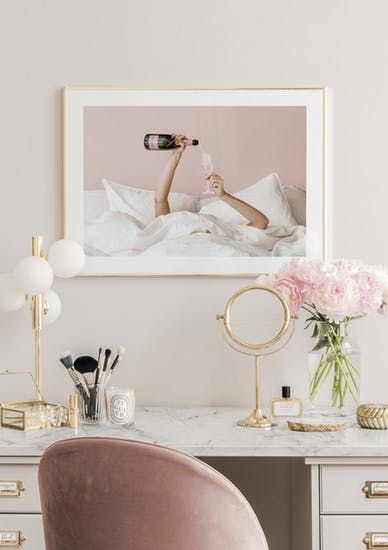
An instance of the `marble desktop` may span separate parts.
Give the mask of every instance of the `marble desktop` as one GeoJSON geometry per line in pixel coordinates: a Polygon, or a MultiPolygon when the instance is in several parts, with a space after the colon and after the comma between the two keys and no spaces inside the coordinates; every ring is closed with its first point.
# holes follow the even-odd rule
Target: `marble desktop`
{"type": "Polygon", "coordinates": [[[368,430],[359,428],[354,419],[347,419],[345,428],[338,432],[310,433],[293,432],[288,429],[286,422],[282,420],[277,427],[268,430],[238,427],[235,421],[247,415],[248,411],[244,409],[228,408],[193,408],[181,409],[144,407],[137,410],[134,424],[128,428],[115,428],[111,426],[100,426],[80,425],[78,429],[58,428],[25,432],[4,428],[0,429],[0,456],[40,456],[47,447],[57,441],[73,437],[87,437],[91,436],[123,438],[158,444],[180,450],[195,456],[303,457],[388,457],[388,431],[368,430]]]}

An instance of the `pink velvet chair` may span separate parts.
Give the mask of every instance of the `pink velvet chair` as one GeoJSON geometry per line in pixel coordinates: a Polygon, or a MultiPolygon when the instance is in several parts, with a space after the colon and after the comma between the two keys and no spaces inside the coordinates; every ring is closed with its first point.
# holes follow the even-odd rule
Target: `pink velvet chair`
{"type": "Polygon", "coordinates": [[[39,469],[39,481],[46,546],[46,550],[189,550],[268,550],[267,542],[260,525],[251,507],[236,487],[217,471],[200,461],[177,451],[154,445],[112,438],[77,438],[58,442],[47,449],[42,458],[39,469]]]}

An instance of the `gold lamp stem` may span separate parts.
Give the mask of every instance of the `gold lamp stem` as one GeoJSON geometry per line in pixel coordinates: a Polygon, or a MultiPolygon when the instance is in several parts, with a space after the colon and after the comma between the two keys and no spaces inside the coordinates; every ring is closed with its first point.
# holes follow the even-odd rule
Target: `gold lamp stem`
{"type": "MultiPolygon", "coordinates": [[[[37,399],[42,400],[42,372],[41,349],[41,335],[43,315],[43,294],[37,294],[32,296],[32,301],[31,305],[32,311],[32,324],[34,332],[35,354],[35,371],[36,389],[37,399]]],[[[32,255],[34,256],[43,257],[43,236],[32,236],[32,255]]]]}

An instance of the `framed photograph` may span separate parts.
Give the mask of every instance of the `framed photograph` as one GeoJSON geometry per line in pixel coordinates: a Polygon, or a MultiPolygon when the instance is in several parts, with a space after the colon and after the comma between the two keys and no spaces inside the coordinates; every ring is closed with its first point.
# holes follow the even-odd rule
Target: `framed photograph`
{"type": "Polygon", "coordinates": [[[64,204],[65,236],[83,245],[87,258],[84,275],[185,275],[254,276],[260,273],[276,271],[282,263],[295,256],[323,258],[325,253],[324,187],[325,139],[325,89],[145,90],[68,87],[64,89],[64,204]]]}

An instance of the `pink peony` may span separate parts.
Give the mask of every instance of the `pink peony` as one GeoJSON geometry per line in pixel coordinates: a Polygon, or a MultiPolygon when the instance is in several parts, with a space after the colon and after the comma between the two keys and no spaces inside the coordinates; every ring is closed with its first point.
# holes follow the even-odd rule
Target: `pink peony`
{"type": "Polygon", "coordinates": [[[301,287],[302,286],[298,281],[291,277],[284,276],[276,279],[273,288],[279,292],[283,296],[287,303],[289,307],[291,315],[297,315],[299,312],[305,300],[305,297],[301,287]]]}
{"type": "Polygon", "coordinates": [[[316,308],[319,312],[327,317],[330,322],[338,323],[349,317],[358,315],[359,307],[359,288],[355,280],[342,274],[335,274],[327,277],[315,291],[313,297],[313,302],[316,308]]]}
{"type": "Polygon", "coordinates": [[[338,323],[347,318],[363,316],[372,312],[378,311],[383,312],[388,311],[388,270],[381,266],[368,266],[357,260],[337,260],[329,262],[323,262],[319,260],[309,260],[305,258],[295,258],[283,265],[276,276],[267,278],[265,283],[261,277],[260,282],[279,290],[288,303],[292,314],[296,315],[304,303],[312,305],[319,313],[327,317],[329,321],[338,323]]]}
{"type": "Polygon", "coordinates": [[[310,260],[298,258],[295,258],[281,268],[279,272],[279,277],[291,277],[299,282],[298,283],[305,297],[305,301],[308,302],[311,300],[311,296],[314,290],[319,287],[328,265],[319,260],[310,260]]]}
{"type": "Polygon", "coordinates": [[[388,310],[388,269],[383,266],[379,265],[373,266],[368,266],[367,270],[376,278],[381,287],[382,299],[379,310],[380,313],[386,313],[388,310]]]}
{"type": "Polygon", "coordinates": [[[359,309],[357,316],[365,315],[379,310],[383,303],[383,289],[381,284],[373,274],[364,271],[360,271],[353,278],[357,285],[359,292],[359,309]]]}

